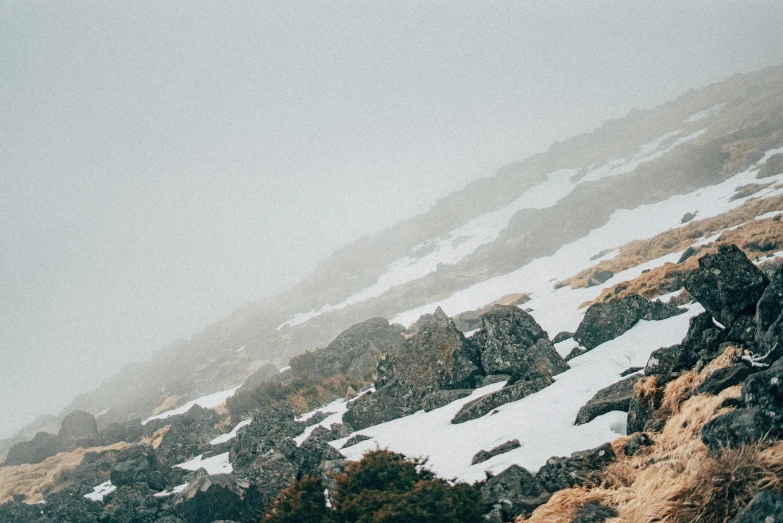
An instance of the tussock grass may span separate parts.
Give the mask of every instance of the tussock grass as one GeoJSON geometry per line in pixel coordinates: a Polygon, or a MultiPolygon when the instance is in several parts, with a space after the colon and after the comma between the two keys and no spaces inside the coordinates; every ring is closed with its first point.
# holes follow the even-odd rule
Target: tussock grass
{"type": "MultiPolygon", "coordinates": [[[[760,489],[783,492],[783,441],[770,447],[759,444],[727,449],[717,456],[711,456],[700,438],[700,430],[707,422],[730,409],[720,409],[724,399],[740,396],[740,386],[728,388],[716,396],[694,394],[695,389],[716,370],[733,364],[739,354],[737,347],[728,347],[725,352],[699,372],[690,371],[665,386],[662,408],[670,414],[661,434],[649,434],[655,445],[641,449],[635,456],[623,456],[622,447],[628,438],[619,438],[612,443],[619,459],[605,468],[603,484],[594,488],[577,487],[557,492],[528,518],[518,517],[517,523],[570,523],[579,507],[590,502],[597,502],[615,508],[619,516],[606,522],[659,523],[728,522],[760,489]]],[[[639,393],[654,393],[658,385],[651,379],[639,381],[639,393]]]]}
{"type": "Polygon", "coordinates": [[[64,474],[78,467],[86,452],[103,452],[109,450],[120,450],[128,445],[124,441],[109,446],[88,448],[77,448],[71,451],[58,453],[37,464],[25,464],[13,466],[0,467],[0,505],[12,499],[14,495],[21,494],[25,496],[25,503],[36,503],[43,499],[42,488],[53,487],[64,474]]]}

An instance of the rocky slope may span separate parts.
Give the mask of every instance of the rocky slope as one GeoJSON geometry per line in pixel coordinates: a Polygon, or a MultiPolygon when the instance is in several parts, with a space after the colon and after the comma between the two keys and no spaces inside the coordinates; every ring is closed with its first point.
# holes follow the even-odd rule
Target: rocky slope
{"type": "Polygon", "coordinates": [[[123,371],[95,392],[77,399],[58,420],[44,420],[8,446],[0,482],[0,521],[256,521],[290,481],[316,475],[331,489],[347,463],[378,447],[427,460],[434,474],[480,485],[484,512],[491,521],[685,521],[724,493],[698,484],[699,474],[713,474],[731,493],[710,520],[729,521],[761,490],[742,518],[775,513],[782,454],[777,438],[783,416],[778,383],[783,350],[783,228],[779,219],[783,210],[783,68],[772,68],[695,91],[650,112],[638,112],[506,169],[438,203],[429,213],[336,253],[300,285],[269,301],[249,306],[191,338],[123,371]],[[720,475],[737,455],[755,467],[747,480],[727,480],[720,475]]]}

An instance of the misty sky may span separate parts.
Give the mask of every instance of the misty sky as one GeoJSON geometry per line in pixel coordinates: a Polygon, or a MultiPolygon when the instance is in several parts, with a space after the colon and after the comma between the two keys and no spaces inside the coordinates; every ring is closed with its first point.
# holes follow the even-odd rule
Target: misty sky
{"type": "Polygon", "coordinates": [[[296,4],[289,2],[43,2],[1,0],[0,5],[0,438],[40,414],[58,411],[77,394],[93,388],[127,362],[143,358],[172,340],[187,337],[243,304],[277,292],[294,283],[336,247],[427,209],[436,199],[564,137],[590,129],[633,108],[647,108],[730,75],[783,62],[783,1],[569,2],[430,2],[390,8],[379,2],[296,4]]]}

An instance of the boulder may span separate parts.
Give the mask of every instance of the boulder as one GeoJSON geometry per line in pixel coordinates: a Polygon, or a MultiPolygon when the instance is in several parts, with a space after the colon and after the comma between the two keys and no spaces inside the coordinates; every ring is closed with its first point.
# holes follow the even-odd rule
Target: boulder
{"type": "Polygon", "coordinates": [[[220,417],[215,411],[195,405],[184,414],[172,417],[167,420],[171,426],[164,436],[157,450],[158,457],[162,463],[171,466],[188,460],[194,456],[212,450],[209,442],[220,434],[220,430],[214,427],[220,421],[220,417]]]}
{"type": "Polygon", "coordinates": [[[451,421],[454,425],[478,418],[490,412],[494,409],[509,402],[517,401],[534,393],[539,391],[553,383],[552,379],[548,377],[543,377],[528,381],[521,381],[512,385],[508,385],[501,389],[466,403],[458,412],[451,421]]]}
{"type": "Polygon", "coordinates": [[[432,322],[408,339],[397,345],[381,357],[378,363],[378,379],[375,386],[380,388],[393,381],[398,382],[401,388],[412,388],[423,394],[436,390],[473,388],[482,373],[477,363],[478,355],[472,344],[466,341],[463,335],[449,318],[445,317],[432,322]]]}
{"type": "Polygon", "coordinates": [[[552,343],[555,344],[560,343],[567,340],[572,339],[574,335],[574,333],[566,331],[562,331],[557,334],[556,334],[552,340],[552,343]]]}
{"type": "Polygon", "coordinates": [[[401,387],[398,383],[394,382],[388,384],[372,393],[368,392],[353,402],[343,416],[342,421],[352,426],[356,431],[412,414],[422,408],[421,403],[425,394],[418,393],[413,387],[401,387]]]}
{"type": "Polygon", "coordinates": [[[756,494],[747,506],[738,513],[731,523],[783,523],[783,497],[777,494],[766,491],[761,491],[756,494]]]}
{"type": "Polygon", "coordinates": [[[495,305],[482,318],[481,328],[472,338],[473,343],[479,347],[481,366],[485,375],[504,374],[512,376],[512,380],[554,375],[567,370],[569,366],[556,351],[548,339],[548,335],[529,314],[514,306],[495,305]]]}
{"type": "Polygon", "coordinates": [[[279,377],[280,373],[278,368],[274,365],[270,363],[267,363],[252,373],[244,382],[237,391],[237,394],[248,391],[255,388],[268,381],[279,377]]]}
{"type": "Polygon", "coordinates": [[[654,445],[654,441],[645,433],[637,433],[629,437],[626,443],[623,447],[623,453],[627,456],[632,456],[638,453],[642,448],[654,445]]]}
{"type": "Polygon", "coordinates": [[[106,446],[123,441],[131,443],[141,438],[144,433],[144,427],[141,423],[141,419],[136,419],[121,423],[111,423],[99,430],[95,440],[98,445],[102,446],[106,446]]]}
{"type": "Polygon", "coordinates": [[[167,470],[159,465],[154,449],[148,444],[138,444],[127,447],[119,452],[110,472],[110,479],[113,485],[117,487],[139,483],[145,483],[152,489],[161,491],[165,489],[168,483],[167,470]]]}
{"type": "Polygon", "coordinates": [[[589,277],[587,283],[587,287],[591,287],[600,285],[604,283],[613,277],[614,273],[610,271],[606,270],[599,270],[592,273],[589,277]]]}
{"type": "Polygon", "coordinates": [[[456,389],[452,390],[442,390],[431,392],[422,398],[421,405],[424,411],[427,412],[431,411],[449,404],[457,400],[470,395],[474,391],[471,389],[456,389]]]}
{"type": "Polygon", "coordinates": [[[94,438],[98,435],[97,423],[95,417],[91,414],[82,410],[77,410],[68,414],[63,420],[58,435],[68,441],[87,440],[94,438]]]}
{"type": "Polygon", "coordinates": [[[358,434],[351,437],[345,442],[341,448],[347,448],[357,444],[363,441],[373,439],[370,437],[362,434],[358,434]]]}
{"type": "Polygon", "coordinates": [[[756,305],[769,282],[765,275],[754,265],[736,245],[720,245],[717,253],[706,255],[699,259],[699,268],[691,272],[685,279],[685,288],[699,303],[703,305],[708,313],[728,329],[738,317],[744,314],[754,314],[756,305]]]}
{"type": "Polygon", "coordinates": [[[705,394],[716,395],[726,388],[740,384],[753,372],[752,368],[743,364],[739,364],[730,367],[718,369],[709,376],[696,390],[696,394],[705,394]]]}
{"type": "Polygon", "coordinates": [[[757,175],[757,178],[762,178],[774,176],[783,172],[783,154],[777,153],[770,156],[761,166],[757,175]]]}
{"type": "Polygon", "coordinates": [[[620,375],[622,377],[626,377],[644,370],[644,367],[638,367],[632,366],[621,372],[620,375]]]}
{"type": "Polygon", "coordinates": [[[757,327],[760,332],[766,332],[770,327],[783,313],[783,265],[771,276],[769,285],[768,285],[761,296],[756,305],[755,319],[757,327]]]}
{"type": "MultiPolygon", "coordinates": [[[[227,443],[230,461],[236,474],[242,475],[245,470],[249,470],[257,460],[276,449],[286,446],[296,447],[295,443],[290,439],[300,434],[306,427],[305,423],[296,421],[294,413],[289,403],[280,403],[260,411],[255,414],[252,422],[236,435],[238,436],[227,443]]],[[[293,452],[288,450],[287,455],[293,452]]]]}
{"type": "Polygon", "coordinates": [[[500,455],[521,447],[521,445],[518,439],[513,439],[495,447],[488,451],[482,450],[475,454],[472,460],[472,465],[484,462],[498,455],[500,455]]]}
{"type": "Polygon", "coordinates": [[[719,416],[704,425],[701,432],[701,438],[704,443],[712,452],[717,453],[726,448],[736,448],[741,445],[751,444],[765,440],[771,427],[768,418],[763,415],[759,409],[755,408],[742,408],[719,416]]]}
{"type": "Polygon", "coordinates": [[[583,319],[574,335],[574,339],[587,349],[591,350],[601,344],[617,337],[629,330],[641,319],[654,320],[661,320],[685,312],[684,309],[657,301],[652,303],[637,294],[632,294],[621,299],[608,302],[593,303],[587,310],[583,319]]]}
{"type": "Polygon", "coordinates": [[[607,387],[598,391],[579,411],[574,424],[579,425],[588,423],[597,417],[612,411],[619,411],[628,412],[629,407],[634,394],[634,386],[639,377],[637,376],[630,376],[607,387]]]}
{"type": "Polygon", "coordinates": [[[591,486],[601,484],[602,469],[607,465],[615,460],[616,456],[610,444],[607,443],[599,447],[584,451],[575,452],[569,457],[552,457],[547,462],[537,473],[536,478],[546,491],[553,492],[576,486],[591,486]]]}
{"type": "Polygon", "coordinates": [[[769,425],[780,430],[783,425],[783,359],[779,359],[768,369],[752,375],[745,380],[742,389],[742,396],[745,403],[748,407],[757,407],[764,417],[768,419],[769,425]]]}
{"type": "Polygon", "coordinates": [[[300,446],[295,449],[294,455],[292,460],[297,467],[297,472],[298,476],[316,474],[318,468],[323,462],[328,461],[343,460],[344,456],[327,442],[328,438],[322,437],[326,434],[331,434],[325,429],[321,434],[315,432],[303,442],[300,446]]]}
{"type": "Polygon", "coordinates": [[[590,502],[583,505],[577,510],[572,523],[602,523],[608,519],[613,518],[618,516],[618,512],[613,508],[601,504],[597,502],[590,502]]]}
{"type": "Polygon", "coordinates": [[[68,449],[70,445],[68,441],[58,435],[42,432],[38,432],[30,442],[21,442],[14,445],[9,449],[4,466],[39,463],[50,457],[55,455],[68,449]]]}
{"type": "Polygon", "coordinates": [[[292,369],[296,372],[301,370],[307,371],[313,379],[320,379],[340,374],[360,378],[375,376],[378,358],[395,346],[403,342],[405,330],[401,325],[391,324],[385,318],[373,318],[352,326],[337,336],[326,348],[312,352],[308,352],[291,360],[292,369]]]}
{"type": "Polygon", "coordinates": [[[481,499],[484,505],[501,513],[503,521],[510,521],[518,515],[531,513],[534,509],[546,502],[550,496],[532,474],[525,469],[517,465],[513,465],[497,475],[489,477],[481,488],[481,499]]]}
{"type": "Polygon", "coordinates": [[[659,387],[655,377],[644,377],[636,381],[634,388],[634,394],[628,407],[627,430],[628,435],[638,432],[644,431],[647,424],[652,418],[658,408],[660,408],[663,397],[663,387],[659,387]]]}
{"type": "Polygon", "coordinates": [[[427,328],[431,326],[431,325],[440,321],[448,320],[449,318],[439,305],[432,314],[425,314],[419,317],[419,319],[415,322],[413,330],[416,332],[427,328]]]}
{"type": "Polygon", "coordinates": [[[210,523],[217,520],[256,521],[263,513],[258,505],[258,494],[249,482],[229,474],[219,474],[204,476],[191,483],[179,494],[174,498],[174,504],[178,512],[190,523],[210,523]]]}
{"type": "Polygon", "coordinates": [[[261,456],[243,470],[241,476],[247,478],[256,488],[260,495],[259,507],[263,509],[276,498],[279,493],[290,485],[291,481],[297,477],[298,471],[297,466],[278,449],[268,454],[261,456]]]}
{"type": "Polygon", "coordinates": [[[122,486],[104,497],[104,520],[113,523],[132,523],[161,522],[175,517],[174,521],[183,521],[179,518],[176,518],[174,509],[168,503],[162,503],[160,499],[154,497],[146,484],[139,484],[122,486]]]}

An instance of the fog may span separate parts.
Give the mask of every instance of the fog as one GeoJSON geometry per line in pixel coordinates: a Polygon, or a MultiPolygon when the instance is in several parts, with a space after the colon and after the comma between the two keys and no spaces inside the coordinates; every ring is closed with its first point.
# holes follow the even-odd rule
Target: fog
{"type": "Polygon", "coordinates": [[[427,209],[436,200],[507,163],[545,149],[551,142],[592,128],[633,108],[647,108],[727,76],[783,62],[783,5],[778,1],[606,2],[433,2],[384,7],[381,3],[201,2],[132,3],[4,1],[0,3],[0,437],[5,437],[43,413],[56,413],[77,394],[93,389],[127,362],[142,359],[174,340],[187,337],[244,304],[278,292],[295,283],[335,248],[427,209]]]}

